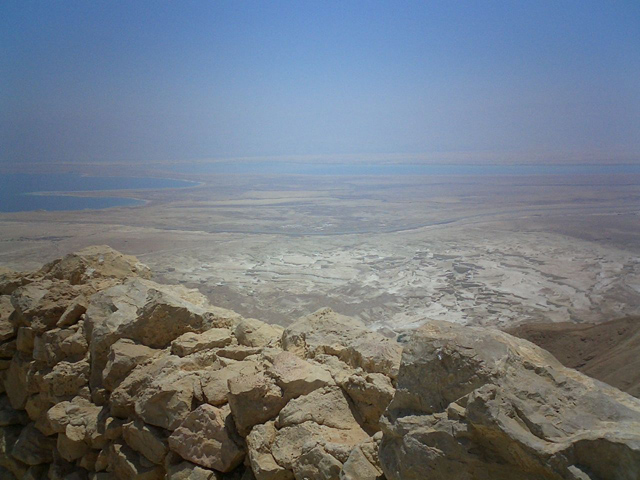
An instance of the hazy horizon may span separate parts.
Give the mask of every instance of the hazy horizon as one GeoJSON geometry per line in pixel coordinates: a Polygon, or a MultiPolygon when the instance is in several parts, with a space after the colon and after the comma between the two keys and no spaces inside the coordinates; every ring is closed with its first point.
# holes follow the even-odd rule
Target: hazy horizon
{"type": "Polygon", "coordinates": [[[271,157],[325,161],[337,156],[352,161],[396,161],[394,157],[434,163],[534,163],[637,163],[640,158],[640,4],[633,2],[490,2],[402,2],[297,3],[223,2],[158,3],[154,2],[7,2],[0,4],[0,163],[69,162],[162,162],[208,158],[271,157]]]}

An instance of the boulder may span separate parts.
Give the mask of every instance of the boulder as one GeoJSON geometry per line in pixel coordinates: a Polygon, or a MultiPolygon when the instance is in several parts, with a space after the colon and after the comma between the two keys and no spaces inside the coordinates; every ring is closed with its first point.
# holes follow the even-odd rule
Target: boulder
{"type": "Polygon", "coordinates": [[[16,328],[10,320],[11,315],[14,311],[14,308],[11,302],[11,297],[8,295],[0,295],[0,341],[4,341],[13,338],[16,334],[16,328]]]}
{"type": "Polygon", "coordinates": [[[282,326],[268,324],[255,319],[245,318],[239,322],[235,329],[234,334],[237,339],[239,344],[250,347],[262,347],[271,344],[275,344],[280,341],[284,330],[282,326]]]}
{"type": "Polygon", "coordinates": [[[98,283],[107,279],[123,280],[129,277],[151,278],[151,271],[134,256],[125,255],[105,245],[88,247],[45,265],[37,274],[48,279],[54,279],[65,280],[74,285],[94,283],[104,287],[105,283],[98,283]]]}
{"type": "Polygon", "coordinates": [[[32,354],[34,347],[35,331],[30,327],[19,327],[17,331],[16,346],[16,350],[27,354],[32,354]]]}
{"type": "Polygon", "coordinates": [[[232,340],[231,332],[225,328],[214,328],[201,333],[188,332],[183,334],[171,343],[171,353],[182,357],[203,350],[224,347],[231,344],[232,340]]]}
{"type": "Polygon", "coordinates": [[[63,433],[57,434],[57,450],[62,458],[69,462],[73,462],[84,456],[89,451],[89,447],[83,440],[75,440],[68,437],[63,433]]]}
{"type": "Polygon", "coordinates": [[[204,468],[187,461],[184,461],[170,467],[167,471],[166,480],[215,480],[219,478],[217,473],[209,469],[204,468]]]}
{"type": "Polygon", "coordinates": [[[238,431],[241,435],[246,436],[254,425],[261,424],[275,417],[286,403],[282,390],[273,379],[260,372],[253,374],[229,379],[228,384],[229,389],[228,400],[238,431]]]}
{"type": "Polygon", "coordinates": [[[168,452],[168,447],[166,437],[161,429],[148,425],[139,420],[136,420],[122,425],[122,432],[125,442],[134,450],[143,455],[146,459],[155,464],[161,465],[168,452]]]}
{"type": "Polygon", "coordinates": [[[53,451],[56,445],[56,439],[52,437],[48,437],[44,435],[37,429],[33,423],[30,424],[23,428],[11,451],[11,455],[17,460],[27,465],[38,465],[46,463],[51,463],[53,460],[53,451]]]}
{"type": "Polygon", "coordinates": [[[0,343],[0,359],[10,360],[13,357],[17,350],[17,342],[15,338],[0,343]]]}
{"type": "Polygon", "coordinates": [[[156,354],[158,350],[137,344],[133,340],[125,339],[120,339],[111,346],[109,352],[106,365],[102,373],[103,384],[108,390],[113,391],[127,376],[135,367],[143,363],[156,354]]]}
{"type": "Polygon", "coordinates": [[[11,475],[18,479],[22,479],[26,474],[29,466],[12,456],[11,453],[22,431],[22,426],[16,425],[10,425],[12,426],[0,427],[0,467],[4,468],[11,475]]]}
{"type": "Polygon", "coordinates": [[[159,480],[164,478],[165,474],[164,467],[152,464],[145,464],[137,453],[122,443],[116,442],[109,447],[107,455],[108,471],[112,473],[118,480],[127,480],[131,479],[142,480],[159,480]]]}
{"type": "Polygon", "coordinates": [[[56,325],[58,327],[68,327],[73,325],[79,321],[82,315],[86,312],[88,304],[88,300],[85,295],[81,294],[73,300],[61,316],[56,325]]]}
{"type": "Polygon", "coordinates": [[[72,302],[81,292],[78,288],[64,281],[39,280],[18,288],[11,294],[11,302],[14,309],[11,320],[15,327],[25,326],[33,328],[37,333],[41,333],[49,329],[54,328],[61,316],[72,302]]]}
{"type": "Polygon", "coordinates": [[[119,339],[126,338],[152,348],[166,348],[174,339],[187,332],[200,333],[217,326],[225,315],[230,320],[240,316],[232,312],[211,307],[204,296],[197,291],[175,286],[171,287],[163,286],[147,280],[134,279],[99,292],[91,298],[85,317],[85,324],[92,358],[91,377],[91,388],[96,391],[93,399],[100,400],[103,379],[102,373],[106,365],[109,348],[119,339]]]}
{"type": "Polygon", "coordinates": [[[208,369],[200,375],[200,380],[205,401],[214,406],[220,406],[227,403],[227,398],[229,391],[228,381],[236,377],[243,378],[257,373],[259,368],[258,362],[249,360],[234,362],[220,369],[208,369]]]}
{"type": "Polygon", "coordinates": [[[12,294],[15,289],[32,281],[30,274],[22,272],[18,272],[0,266],[0,296],[7,296],[12,294]]]}
{"type": "Polygon", "coordinates": [[[35,380],[35,377],[40,365],[25,354],[19,353],[12,358],[4,383],[8,397],[13,408],[18,409],[24,409],[26,404],[27,399],[30,394],[38,393],[38,387],[35,380]]]}
{"type": "Polygon", "coordinates": [[[294,480],[293,472],[277,463],[273,456],[271,450],[277,434],[277,430],[273,421],[256,425],[246,437],[246,441],[248,453],[249,464],[257,480],[294,480]]]}
{"type": "Polygon", "coordinates": [[[50,399],[55,402],[78,395],[82,389],[88,386],[90,368],[89,359],[86,357],[81,360],[74,362],[62,361],[58,363],[47,373],[39,378],[39,390],[43,393],[50,399]]]}
{"type": "Polygon", "coordinates": [[[201,466],[214,469],[223,472],[229,472],[241,463],[245,456],[245,452],[240,440],[237,436],[228,405],[218,408],[205,404],[197,408],[187,416],[180,426],[169,436],[169,445],[172,451],[176,452],[184,459],[201,466]]]}
{"type": "Polygon", "coordinates": [[[3,427],[11,425],[23,425],[27,424],[29,419],[26,413],[22,410],[17,410],[12,407],[7,396],[5,395],[0,395],[0,427],[3,427]]]}
{"type": "Polygon", "coordinates": [[[229,391],[228,400],[240,435],[246,436],[254,425],[274,418],[289,400],[308,393],[325,386],[334,384],[330,374],[324,369],[301,359],[295,355],[288,352],[275,351],[264,357],[262,370],[256,373],[234,377],[228,380],[229,391]]]}
{"type": "Polygon", "coordinates": [[[432,321],[418,329],[404,349],[396,393],[383,418],[383,437],[379,454],[383,471],[389,480],[472,478],[512,479],[631,479],[640,476],[640,400],[563,366],[552,356],[531,343],[495,330],[432,321]]]}
{"type": "Polygon", "coordinates": [[[364,442],[356,446],[351,452],[340,473],[340,480],[378,480],[383,478],[383,472],[379,461],[378,454],[380,442],[382,438],[382,433],[380,432],[375,435],[364,442]]]}
{"type": "Polygon", "coordinates": [[[387,338],[369,329],[361,322],[355,319],[337,314],[330,309],[326,308],[298,320],[287,328],[282,335],[282,348],[294,353],[303,358],[312,358],[323,354],[335,356],[351,367],[360,368],[367,373],[382,373],[394,379],[399,367],[402,348],[395,340],[387,338]]]}

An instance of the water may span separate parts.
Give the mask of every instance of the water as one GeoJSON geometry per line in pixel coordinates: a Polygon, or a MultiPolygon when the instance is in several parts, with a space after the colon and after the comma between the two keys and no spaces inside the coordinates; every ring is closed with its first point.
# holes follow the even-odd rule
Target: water
{"type": "Polygon", "coordinates": [[[41,210],[55,211],[93,209],[101,209],[119,206],[133,206],[143,204],[140,200],[122,197],[79,197],[67,195],[44,194],[33,195],[39,192],[76,192],[145,189],[175,188],[193,186],[195,182],[160,178],[138,177],[105,177],[83,176],[75,174],[0,174],[0,212],[11,212],[41,210]]]}
{"type": "Polygon", "coordinates": [[[372,164],[323,164],[276,162],[213,162],[211,163],[191,163],[179,164],[169,167],[170,171],[192,174],[290,174],[313,175],[459,175],[481,176],[502,175],[592,175],[615,174],[640,174],[640,165],[619,164],[615,165],[423,165],[401,164],[378,165],[372,164]]]}

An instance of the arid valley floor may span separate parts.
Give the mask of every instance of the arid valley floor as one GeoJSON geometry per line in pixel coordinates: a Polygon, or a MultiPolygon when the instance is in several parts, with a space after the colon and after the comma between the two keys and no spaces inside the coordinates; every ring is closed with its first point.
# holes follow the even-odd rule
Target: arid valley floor
{"type": "MultiPolygon", "coordinates": [[[[148,201],[144,206],[95,211],[0,213],[0,266],[24,271],[88,245],[107,244],[120,251],[136,255],[152,268],[158,280],[197,287],[216,305],[232,309],[246,316],[286,325],[301,316],[326,305],[343,314],[359,317],[374,328],[399,332],[433,318],[463,323],[507,327],[522,323],[543,321],[598,322],[640,313],[640,176],[510,176],[494,177],[340,176],[174,175],[202,182],[197,188],[130,192],[126,195],[148,201]]],[[[128,173],[162,176],[161,167],[128,173]]],[[[82,173],[105,174],[95,167],[86,167],[82,173]]],[[[115,195],[111,191],[92,195],[115,195]]]]}

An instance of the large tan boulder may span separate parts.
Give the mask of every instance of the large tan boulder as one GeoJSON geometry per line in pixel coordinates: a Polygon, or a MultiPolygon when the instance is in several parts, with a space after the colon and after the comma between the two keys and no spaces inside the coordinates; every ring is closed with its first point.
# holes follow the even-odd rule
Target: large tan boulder
{"type": "Polygon", "coordinates": [[[122,280],[129,277],[151,278],[151,271],[134,256],[125,255],[105,245],[91,246],[46,264],[37,274],[49,279],[65,280],[74,285],[79,284],[95,283],[108,279],[122,280]]]}
{"type": "Polygon", "coordinates": [[[370,432],[380,431],[380,417],[393,397],[395,380],[399,366],[402,348],[397,342],[370,330],[358,320],[340,315],[329,309],[322,309],[297,321],[285,330],[282,337],[282,345],[284,349],[323,365],[331,374],[335,381],[349,396],[364,422],[363,426],[370,432]]]}
{"type": "Polygon", "coordinates": [[[216,480],[221,477],[212,470],[204,468],[187,461],[183,461],[168,468],[166,476],[166,480],[216,480]]]}
{"type": "Polygon", "coordinates": [[[85,317],[85,327],[88,337],[92,359],[91,374],[91,385],[95,401],[103,401],[100,392],[103,382],[102,373],[106,365],[109,348],[119,339],[126,338],[151,348],[164,348],[181,335],[187,332],[200,333],[218,326],[226,320],[230,322],[241,317],[227,310],[211,307],[205,297],[197,291],[175,286],[170,287],[157,284],[148,280],[132,279],[123,284],[112,287],[98,293],[91,298],[85,317]]]}
{"type": "Polygon", "coordinates": [[[79,288],[64,281],[39,280],[18,288],[11,294],[11,301],[14,311],[11,316],[12,323],[17,327],[25,326],[33,328],[38,334],[55,327],[60,318],[69,306],[81,292],[79,288]]]}
{"type": "Polygon", "coordinates": [[[36,382],[36,375],[39,369],[42,365],[35,361],[29,356],[22,353],[18,353],[12,358],[4,383],[8,397],[13,408],[18,409],[24,409],[28,398],[30,394],[38,393],[38,386],[36,382]]]}
{"type": "Polygon", "coordinates": [[[257,480],[302,478],[309,479],[337,479],[345,462],[355,446],[367,440],[369,436],[360,426],[354,414],[351,402],[340,388],[334,385],[316,389],[310,393],[291,400],[280,411],[276,421],[254,426],[246,439],[250,464],[257,480]]]}
{"type": "Polygon", "coordinates": [[[165,474],[164,467],[144,462],[137,453],[127,446],[119,442],[115,442],[109,447],[107,456],[108,470],[117,480],[127,480],[131,479],[142,480],[159,480],[164,478],[165,474]]]}
{"type": "Polygon", "coordinates": [[[120,339],[111,346],[109,352],[106,365],[102,373],[103,384],[106,389],[113,391],[127,376],[133,369],[158,353],[158,350],[147,347],[143,345],[137,344],[132,340],[128,339],[120,339]]]}
{"type": "Polygon", "coordinates": [[[640,477],[640,400],[563,366],[552,356],[531,343],[494,330],[433,321],[418,329],[404,349],[396,393],[384,417],[380,460],[386,477],[391,480],[470,478],[489,478],[497,480],[564,479],[631,479],[640,477]]]}
{"type": "Polygon", "coordinates": [[[382,468],[379,461],[378,455],[379,447],[383,434],[379,432],[355,447],[351,452],[340,473],[340,480],[377,480],[384,478],[382,468]]]}
{"type": "Polygon", "coordinates": [[[289,400],[308,393],[325,386],[334,384],[332,377],[326,369],[306,361],[289,352],[274,351],[262,359],[264,363],[261,371],[254,374],[244,375],[231,378],[228,382],[229,390],[228,399],[236,424],[241,435],[247,435],[254,425],[265,422],[274,418],[289,400]]]}
{"type": "Polygon", "coordinates": [[[10,320],[10,315],[14,312],[14,308],[11,302],[11,297],[8,295],[0,295],[0,341],[8,340],[16,336],[16,328],[10,320]]]}
{"type": "Polygon", "coordinates": [[[32,281],[31,274],[24,272],[18,272],[4,267],[0,267],[0,295],[11,295],[15,289],[32,281]]]}
{"type": "Polygon", "coordinates": [[[305,358],[312,358],[323,354],[336,356],[346,364],[354,368],[359,368],[369,373],[382,373],[392,378],[396,377],[400,362],[402,348],[396,341],[385,337],[368,329],[363,323],[358,320],[335,313],[331,309],[325,308],[300,319],[285,329],[282,338],[282,348],[305,358]]]}
{"type": "Polygon", "coordinates": [[[124,418],[136,415],[149,424],[170,430],[175,429],[191,411],[194,400],[204,402],[200,377],[206,370],[218,368],[214,352],[201,352],[185,357],[172,356],[166,348],[134,369],[109,396],[109,407],[113,415],[124,418]]]}
{"type": "Polygon", "coordinates": [[[200,379],[203,395],[206,402],[214,406],[220,406],[226,403],[229,392],[229,380],[237,377],[240,379],[255,375],[259,369],[259,362],[252,360],[246,360],[231,363],[218,369],[208,369],[200,374],[200,379]]]}
{"type": "Polygon", "coordinates": [[[216,348],[221,348],[232,344],[232,336],[230,330],[223,328],[213,328],[202,333],[187,332],[175,339],[171,344],[171,349],[172,353],[181,357],[204,350],[216,348]]]}
{"type": "Polygon", "coordinates": [[[236,433],[228,405],[218,408],[205,404],[197,408],[187,416],[180,426],[172,433],[168,440],[171,450],[177,453],[186,460],[201,466],[214,469],[223,472],[229,472],[241,463],[245,456],[245,452],[240,440],[236,433]]]}
{"type": "Polygon", "coordinates": [[[162,464],[168,452],[168,446],[166,436],[162,430],[156,427],[150,426],[139,420],[135,420],[122,425],[122,431],[123,437],[126,443],[134,450],[138,452],[151,462],[160,465],[162,464]]]}
{"type": "Polygon", "coordinates": [[[234,333],[240,345],[252,347],[262,347],[270,344],[274,345],[280,341],[284,330],[282,326],[268,324],[252,318],[245,318],[240,321],[236,327],[234,333]]]}

